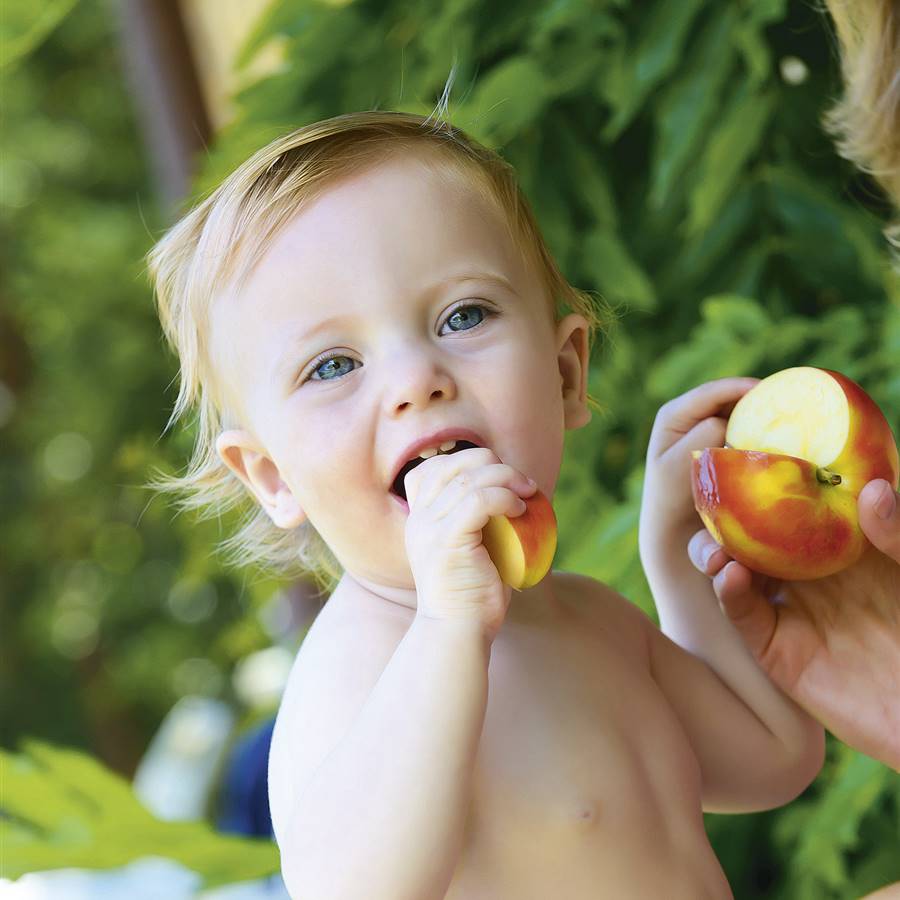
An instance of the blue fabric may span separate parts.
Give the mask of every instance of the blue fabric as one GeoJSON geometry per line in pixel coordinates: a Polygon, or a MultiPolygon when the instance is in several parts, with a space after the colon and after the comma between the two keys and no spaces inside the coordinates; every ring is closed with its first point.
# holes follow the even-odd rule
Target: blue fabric
{"type": "Polygon", "coordinates": [[[261,837],[274,837],[271,823],[267,785],[268,756],[275,721],[274,717],[240,738],[232,749],[224,774],[220,796],[218,827],[221,831],[261,837]]]}

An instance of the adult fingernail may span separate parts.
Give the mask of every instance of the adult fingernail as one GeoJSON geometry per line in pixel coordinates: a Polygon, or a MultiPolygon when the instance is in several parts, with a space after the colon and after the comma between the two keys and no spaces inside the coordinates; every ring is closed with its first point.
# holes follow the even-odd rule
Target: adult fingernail
{"type": "Polygon", "coordinates": [[[703,571],[707,568],[713,555],[718,551],[719,547],[715,545],[703,549],[701,558],[703,571]]]}
{"type": "Polygon", "coordinates": [[[896,504],[895,494],[889,483],[885,483],[880,496],[874,505],[874,509],[877,515],[883,519],[887,519],[891,517],[894,511],[896,504]]]}

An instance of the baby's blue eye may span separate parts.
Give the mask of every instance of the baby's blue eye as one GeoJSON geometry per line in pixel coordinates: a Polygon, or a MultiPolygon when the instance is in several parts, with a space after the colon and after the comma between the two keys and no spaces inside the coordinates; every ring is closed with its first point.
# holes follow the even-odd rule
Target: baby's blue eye
{"type": "MultiPolygon", "coordinates": [[[[458,308],[446,319],[448,325],[455,319],[458,321],[467,322],[471,320],[475,311],[478,311],[478,319],[471,328],[480,323],[484,318],[484,307],[474,304],[469,305],[458,308]]],[[[463,328],[453,330],[469,330],[468,326],[463,328]]]]}
{"type": "MultiPolygon", "coordinates": [[[[313,374],[324,372],[329,373],[339,372],[341,367],[330,365],[339,360],[343,360],[347,361],[351,364],[350,369],[345,371],[352,371],[353,360],[346,356],[340,355],[335,355],[323,360],[322,363],[313,370],[313,374]]],[[[314,380],[335,380],[327,377],[320,377],[314,380]]]]}
{"type": "MultiPolygon", "coordinates": [[[[321,381],[337,380],[345,374],[353,370],[356,361],[345,355],[336,354],[321,358],[306,380],[321,381]],[[350,368],[344,368],[333,364],[342,360],[350,363],[350,368]]],[[[455,332],[470,330],[480,324],[486,318],[500,314],[486,305],[471,303],[456,308],[444,321],[448,324],[454,320],[463,327],[450,329],[455,332]]]]}

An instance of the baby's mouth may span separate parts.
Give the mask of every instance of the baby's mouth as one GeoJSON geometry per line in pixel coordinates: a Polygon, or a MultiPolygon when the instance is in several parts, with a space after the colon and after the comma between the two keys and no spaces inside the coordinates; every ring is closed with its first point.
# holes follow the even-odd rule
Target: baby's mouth
{"type": "MultiPolygon", "coordinates": [[[[406,462],[401,469],[391,488],[390,492],[399,496],[405,501],[407,501],[405,485],[404,481],[407,474],[418,465],[425,461],[425,458],[418,456],[406,462]]],[[[447,451],[438,450],[438,454],[442,455],[451,454],[459,451],[465,449],[477,447],[479,445],[463,440],[459,440],[453,448],[447,451]]]]}

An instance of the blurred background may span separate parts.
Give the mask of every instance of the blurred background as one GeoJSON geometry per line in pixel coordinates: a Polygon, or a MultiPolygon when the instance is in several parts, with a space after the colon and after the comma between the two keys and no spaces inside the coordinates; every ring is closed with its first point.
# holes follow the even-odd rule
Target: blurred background
{"type": "MultiPolygon", "coordinates": [[[[569,280],[619,305],[623,315],[612,334],[593,349],[590,389],[606,409],[585,428],[570,434],[555,501],[560,530],[556,568],[583,572],[609,584],[654,615],[637,554],[637,524],[646,444],[658,406],[698,383],[727,375],[759,376],[799,363],[837,369],[864,385],[900,434],[900,278],[891,268],[884,234],[892,210],[875,183],[840,157],[822,126],[823,113],[843,92],[833,25],[815,2],[562,0],[518,3],[379,0],[45,0],[4,0],[0,21],[2,120],[0,167],[0,675],[4,785],[0,806],[0,890],[12,897],[283,897],[264,790],[270,726],[294,655],[324,598],[313,584],[227,568],[216,548],[235,524],[229,517],[199,523],[144,487],[154,468],[182,472],[192,445],[191,427],[164,431],[177,391],[177,363],[164,344],[142,262],[147,250],[190,204],[265,142],[301,125],[344,112],[376,108],[431,113],[455,65],[449,118],[514,164],[548,241],[569,280]]],[[[826,765],[816,782],[792,805],[766,814],[706,817],[710,836],[738,898],[854,898],[900,877],[900,776],[830,739],[826,765]]]]}

